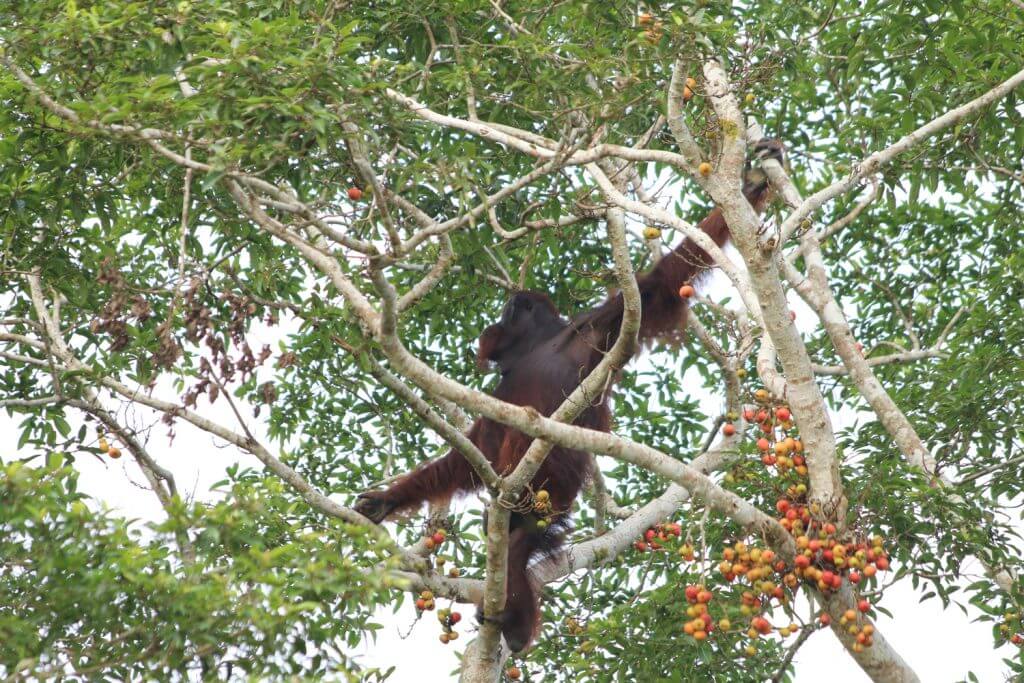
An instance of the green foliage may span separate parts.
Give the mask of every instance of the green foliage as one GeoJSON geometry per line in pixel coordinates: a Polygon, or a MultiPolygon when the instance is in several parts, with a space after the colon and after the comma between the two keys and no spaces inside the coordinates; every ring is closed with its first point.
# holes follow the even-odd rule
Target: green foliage
{"type": "Polygon", "coordinates": [[[389,562],[372,551],[372,542],[356,529],[325,521],[313,526],[297,516],[278,481],[243,475],[224,490],[224,501],[209,507],[176,503],[169,521],[146,529],[96,510],[94,502],[77,492],[75,471],[54,457],[47,466],[35,468],[14,462],[0,472],[0,665],[8,674],[30,668],[40,677],[55,677],[64,671],[88,678],[101,675],[123,679],[182,678],[216,664],[217,676],[324,675],[353,678],[358,668],[337,653],[373,631],[368,609],[398,584],[384,572],[368,572],[362,567],[373,561],[389,562]],[[171,550],[185,528],[196,532],[194,546],[182,556],[171,550]]]}
{"type": "MultiPolygon", "coordinates": [[[[0,49],[81,121],[171,131],[159,144],[209,165],[194,176],[185,235],[181,228],[184,169],[135,135],[113,135],[59,118],[6,69],[0,69],[0,318],[35,319],[22,275],[38,269],[50,293],[63,297],[61,327],[78,357],[95,371],[59,377],[63,397],[78,398],[101,377],[173,390],[202,409],[213,400],[203,363],[236,362],[272,343],[264,362],[229,374],[230,398],[254,409],[282,458],[324,493],[351,494],[442,452],[437,438],[338,343],[374,350],[330,283],[308,267],[297,251],[244,220],[225,188],[225,171],[241,171],[289,188],[324,214],[345,217],[349,237],[384,243],[379,212],[344,196],[360,180],[341,124],[354,124],[379,177],[430,216],[452,219],[535,166],[533,159],[467,133],[426,124],[384,95],[391,87],[446,115],[468,118],[470,96],[479,119],[571,142],[576,111],[603,128],[606,142],[634,146],[662,112],[673,59],[717,54],[767,130],[787,143],[795,181],[806,194],[844,175],[854,162],[1020,70],[1024,20],[1001,0],[905,3],[843,0],[826,4],[707,0],[646,3],[662,30],[653,37],[637,25],[636,2],[500,2],[515,27],[486,0],[252,1],[15,0],[0,7],[0,49]]],[[[1017,92],[897,160],[883,175],[880,200],[824,246],[835,289],[871,359],[912,343],[904,318],[927,347],[951,324],[945,358],[875,369],[956,486],[959,501],[909,471],[878,422],[859,420],[840,433],[853,526],[892,539],[894,567],[942,600],[970,601],[995,618],[1022,605],[983,581],[964,586],[960,565],[970,554],[1020,568],[1021,434],[1024,400],[1024,227],[1024,126],[1017,92]]],[[[8,464],[0,484],[0,669],[73,666],[85,676],[102,668],[121,678],[186,676],[209,658],[252,676],[349,676],[357,666],[340,653],[371,631],[370,607],[395,594],[379,564],[393,561],[357,530],[324,519],[278,481],[242,471],[223,488],[224,502],[208,508],[177,503],[168,524],[146,529],[100,514],[75,491],[72,473],[53,463],[38,468],[8,464]],[[194,537],[195,560],[187,562],[175,545],[184,532],[194,537]]],[[[603,229],[591,219],[503,241],[483,218],[451,233],[456,269],[401,318],[407,348],[446,375],[481,389],[495,380],[474,370],[472,347],[507,295],[492,279],[525,268],[525,285],[548,291],[566,313],[601,301],[612,284],[603,229]]],[[[592,649],[581,655],[571,639],[547,638],[530,656],[530,667],[562,678],[648,680],[712,671],[733,673],[734,643],[695,646],[681,637],[676,588],[692,578],[687,564],[653,559],[642,588],[629,554],[549,589],[547,635],[556,635],[563,615],[585,615],[592,649]]],[[[720,393],[720,378],[693,340],[657,351],[621,379],[615,398],[617,432],[687,460],[698,451],[722,406],[693,397],[700,386],[720,393]]],[[[570,168],[532,184],[495,207],[502,225],[559,217],[602,200],[579,169],[570,168]]],[[[71,429],[73,410],[53,405],[15,408],[24,458],[66,451],[69,464],[97,453],[90,435],[71,429]]],[[[6,345],[21,356],[0,363],[0,399],[46,397],[56,390],[42,350],[6,345]]],[[[665,489],[664,480],[632,466],[617,464],[605,470],[617,502],[638,507],[665,489]]],[[[729,486],[768,511],[778,492],[748,448],[729,486]]],[[[476,517],[453,520],[457,565],[478,576],[483,565],[476,517]]],[[[437,259],[433,243],[386,274],[405,293],[437,259]]],[[[730,524],[687,508],[678,514],[684,527],[704,523],[710,546],[737,536],[730,524]]],[[[845,378],[822,382],[838,415],[866,407],[845,378]]],[[[685,181],[668,207],[687,219],[700,219],[709,206],[685,181]]],[[[706,151],[714,121],[700,91],[685,113],[706,151]]],[[[745,664],[753,679],[773,674],[782,652],[768,645],[745,664]]],[[[847,214],[857,200],[851,193],[813,217],[819,228],[847,214]]],[[[339,267],[368,293],[364,262],[337,251],[339,267]]],[[[816,362],[838,362],[827,338],[817,331],[806,336],[816,362]]],[[[577,517],[576,540],[592,535],[593,510],[585,503],[577,517]]],[[[700,317],[725,342],[725,324],[701,308],[700,317]]],[[[32,323],[10,322],[1,331],[32,336],[32,323]]],[[[421,535],[419,521],[399,527],[402,541],[421,535]]],[[[674,149],[663,131],[648,146],[674,149]]],[[[652,163],[644,179],[668,178],[652,163]]],[[[634,263],[648,258],[638,240],[634,263]]],[[[402,215],[402,234],[416,227],[402,215]]]]}

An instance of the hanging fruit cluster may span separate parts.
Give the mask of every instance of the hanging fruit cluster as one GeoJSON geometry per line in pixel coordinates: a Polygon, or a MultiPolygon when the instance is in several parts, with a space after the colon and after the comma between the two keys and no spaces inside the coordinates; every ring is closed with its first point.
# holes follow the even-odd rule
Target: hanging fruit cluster
{"type": "Polygon", "coordinates": [[[784,475],[791,471],[800,477],[805,477],[808,472],[803,451],[803,444],[795,435],[795,427],[790,409],[782,403],[773,405],[771,395],[764,388],[754,392],[754,399],[759,406],[755,408],[744,409],[744,419],[749,423],[755,424],[763,434],[756,443],[761,455],[761,462],[767,467],[775,467],[779,476],[784,475]]]}
{"type": "MultiPolygon", "coordinates": [[[[439,555],[435,561],[438,572],[443,571],[445,566],[450,558],[439,555]]],[[[448,569],[448,578],[459,578],[461,575],[461,570],[457,567],[453,566],[448,569]]]]}
{"type": "MultiPolygon", "coordinates": [[[[686,634],[692,636],[695,640],[704,641],[714,629],[713,620],[708,610],[708,604],[713,599],[713,594],[702,585],[690,585],[685,588],[684,594],[689,605],[686,614],[692,620],[685,623],[683,629],[686,634]]],[[[727,618],[723,621],[728,622],[727,618]]]]}
{"type": "Polygon", "coordinates": [[[441,642],[445,644],[458,638],[459,634],[454,630],[454,626],[461,621],[461,613],[453,611],[447,608],[443,608],[437,611],[437,616],[443,630],[439,638],[441,642]]]}
{"type": "Polygon", "coordinates": [[[442,528],[435,531],[426,533],[424,544],[428,551],[433,551],[441,546],[445,541],[447,537],[447,533],[445,529],[442,528]]]}
{"type": "Polygon", "coordinates": [[[435,609],[435,602],[433,593],[429,590],[423,590],[420,594],[415,603],[417,610],[421,611],[431,611],[435,609]]]}
{"type": "MultiPolygon", "coordinates": [[[[848,609],[840,618],[840,626],[845,628],[850,635],[856,637],[852,648],[854,652],[861,652],[873,644],[874,625],[866,623],[861,613],[867,613],[870,609],[870,601],[861,598],[858,602],[858,610],[848,609]]],[[[820,618],[821,624],[826,625],[831,624],[831,616],[824,612],[820,618]]]]}
{"type": "Polygon", "coordinates": [[[110,444],[107,439],[104,433],[100,432],[97,445],[98,450],[102,453],[108,455],[111,459],[116,459],[120,458],[122,453],[119,448],[110,444]]]}
{"type": "Polygon", "coordinates": [[[1021,613],[1008,612],[1004,615],[1003,620],[999,627],[1000,632],[1005,639],[1008,635],[1009,642],[1020,647],[1024,647],[1024,627],[1022,627],[1021,613]]]}
{"type": "MultiPolygon", "coordinates": [[[[681,536],[681,526],[676,523],[662,523],[648,529],[642,538],[634,543],[634,548],[640,552],[655,551],[663,549],[665,543],[673,537],[677,538],[681,536]]],[[[688,559],[692,559],[693,554],[691,546],[690,549],[688,559]]],[[[683,554],[683,548],[688,546],[684,546],[680,548],[680,554],[683,554]]]]}
{"type": "MultiPolygon", "coordinates": [[[[774,505],[778,521],[792,536],[797,549],[792,564],[780,560],[773,550],[740,540],[723,550],[717,569],[726,585],[735,582],[741,592],[739,612],[750,621],[740,629],[750,640],[743,650],[749,655],[757,654],[756,639],[774,632],[786,637],[802,630],[796,623],[775,627],[766,616],[776,604],[784,606],[802,584],[826,594],[838,590],[846,580],[855,591],[890,566],[882,536],[870,538],[847,531],[840,532],[835,524],[816,519],[817,510],[808,500],[806,455],[788,406],[774,399],[766,389],[753,392],[754,405],[743,410],[744,420],[759,433],[756,444],[761,463],[778,477],[781,491],[774,505]]],[[[713,593],[703,584],[689,586],[684,590],[688,605],[682,631],[700,642],[716,631],[728,632],[732,625],[727,617],[715,621],[708,608],[713,593]]],[[[840,616],[838,626],[855,639],[852,649],[858,652],[872,645],[874,628],[865,617],[873,607],[867,598],[859,596],[855,609],[850,609],[840,616]]],[[[832,615],[822,612],[816,627],[832,625],[832,615]]],[[[683,559],[693,559],[693,549],[683,545],[678,552],[683,559]]],[[[728,427],[737,416],[727,415],[728,427]]],[[[636,543],[651,543],[652,536],[636,543]]],[[[736,431],[723,429],[727,436],[736,431]]]]}
{"type": "Polygon", "coordinates": [[[533,512],[537,519],[536,525],[539,530],[545,530],[550,524],[551,518],[554,514],[554,510],[550,499],[550,495],[548,491],[541,489],[534,494],[533,503],[533,512]]]}
{"type": "Polygon", "coordinates": [[[654,17],[649,13],[640,13],[637,18],[637,23],[638,27],[643,28],[645,37],[649,43],[653,45],[659,43],[664,31],[664,25],[662,21],[654,17]]]}

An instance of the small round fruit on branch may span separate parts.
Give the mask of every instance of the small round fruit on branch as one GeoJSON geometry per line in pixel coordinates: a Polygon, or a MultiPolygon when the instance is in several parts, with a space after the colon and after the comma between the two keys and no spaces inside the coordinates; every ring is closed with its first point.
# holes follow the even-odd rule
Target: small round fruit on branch
{"type": "Polygon", "coordinates": [[[679,295],[681,298],[688,299],[694,297],[696,293],[693,285],[685,284],[680,287],[679,291],[679,295]]]}
{"type": "Polygon", "coordinates": [[[359,201],[363,195],[363,191],[358,187],[353,186],[348,188],[347,193],[348,198],[353,201],[359,201]]]}

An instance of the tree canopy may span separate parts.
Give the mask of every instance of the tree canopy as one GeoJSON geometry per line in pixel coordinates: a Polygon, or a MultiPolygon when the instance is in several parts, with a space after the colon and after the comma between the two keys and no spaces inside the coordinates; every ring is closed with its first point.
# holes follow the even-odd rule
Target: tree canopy
{"type": "MultiPolygon", "coordinates": [[[[1024,105],[1024,5],[1016,0],[794,3],[699,0],[647,3],[492,0],[14,1],[0,10],[0,403],[20,424],[16,450],[0,453],[0,676],[173,679],[300,676],[375,679],[350,652],[377,629],[373,610],[430,592],[445,604],[505,598],[491,550],[507,538],[485,533],[478,504],[374,526],[352,509],[356,494],[444,452],[470,416],[486,415],[549,442],[594,445],[601,474],[577,508],[568,553],[534,570],[544,587],[544,627],[533,650],[508,662],[493,629],[463,621],[463,680],[496,680],[518,666],[528,680],[716,680],[787,680],[798,644],[826,622],[873,681],[918,680],[869,619],[892,580],[909,579],[931,600],[972,604],[993,623],[993,648],[1008,644],[1007,675],[1022,675],[1021,411],[1024,404],[1024,105]],[[728,283],[696,298],[685,339],[655,347],[615,378],[613,433],[596,436],[485,397],[495,377],[475,367],[475,340],[517,289],[542,289],[569,315],[599,302],[634,276],[611,257],[618,249],[643,271],[717,205],[731,225],[736,250],[713,254],[728,283]],[[134,459],[167,512],[166,522],[146,525],[113,517],[76,490],[76,461],[121,454],[134,459]],[[189,500],[151,444],[184,429],[201,429],[243,456],[208,505],[189,500]],[[762,134],[784,142],[788,164],[765,163],[777,200],[759,220],[738,191],[748,149],[762,134]],[[701,615],[683,589],[700,584],[713,593],[714,628],[702,639],[683,629],[701,615]],[[764,577],[735,576],[729,556],[754,567],[767,550],[764,577]],[[827,544],[799,573],[807,539],[827,544]],[[228,402],[234,421],[215,421],[208,406],[228,402]],[[961,573],[969,557],[987,568],[982,578],[961,573]],[[145,426],[125,418],[128,405],[151,416],[145,426]],[[832,540],[859,558],[852,564],[833,554],[832,540]],[[432,550],[424,540],[443,527],[448,537],[432,550]],[[627,219],[627,235],[615,237],[615,217],[627,219]],[[835,589],[814,572],[842,575],[835,589]]],[[[484,503],[493,509],[514,475],[497,471],[501,482],[484,503]]]]}

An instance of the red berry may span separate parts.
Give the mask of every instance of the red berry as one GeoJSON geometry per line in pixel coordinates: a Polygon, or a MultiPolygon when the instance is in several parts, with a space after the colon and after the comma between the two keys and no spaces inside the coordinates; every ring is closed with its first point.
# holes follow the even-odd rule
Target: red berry
{"type": "Polygon", "coordinates": [[[359,201],[362,197],[363,193],[361,189],[357,187],[351,187],[347,189],[347,194],[350,200],[355,201],[359,201]]]}
{"type": "Polygon", "coordinates": [[[790,503],[787,499],[782,499],[777,502],[776,507],[779,513],[786,513],[790,508],[790,503]]]}
{"type": "Polygon", "coordinates": [[[849,571],[848,578],[851,584],[858,584],[861,580],[861,575],[856,571],[849,571]]]}
{"type": "Polygon", "coordinates": [[[692,586],[687,586],[684,592],[686,599],[691,602],[695,602],[700,591],[698,587],[690,585],[692,586]]]}
{"type": "Polygon", "coordinates": [[[679,290],[679,294],[681,298],[692,298],[695,294],[695,289],[690,285],[682,285],[679,290]]]}
{"type": "Polygon", "coordinates": [[[883,557],[878,557],[875,561],[875,565],[878,570],[886,571],[889,567],[889,562],[887,558],[883,557]]]}
{"type": "Polygon", "coordinates": [[[753,422],[755,414],[753,410],[748,408],[744,410],[743,415],[744,420],[748,422],[753,422]]]}
{"type": "Polygon", "coordinates": [[[819,620],[822,626],[828,626],[831,622],[831,616],[827,613],[822,613],[819,618],[819,620]]]}
{"type": "Polygon", "coordinates": [[[810,558],[809,558],[804,555],[797,555],[794,560],[795,566],[799,568],[806,568],[810,566],[811,562],[810,558]]]}
{"type": "Polygon", "coordinates": [[[871,604],[869,600],[863,598],[858,601],[857,607],[860,612],[864,613],[868,612],[871,608],[871,604]]]}
{"type": "Polygon", "coordinates": [[[439,532],[434,534],[431,538],[435,545],[439,545],[443,543],[446,537],[445,535],[439,532]]]}
{"type": "Polygon", "coordinates": [[[452,612],[450,616],[451,621],[453,624],[457,623],[462,620],[461,619],[461,614],[458,612],[452,612]]]}
{"type": "Polygon", "coordinates": [[[731,423],[727,423],[722,427],[722,432],[726,437],[733,436],[736,432],[736,427],[731,423]]]}
{"type": "Polygon", "coordinates": [[[756,444],[759,449],[763,451],[769,450],[770,446],[770,442],[766,438],[762,437],[757,440],[756,444]]]}
{"type": "Polygon", "coordinates": [[[426,601],[423,599],[417,599],[415,603],[416,608],[421,611],[424,611],[426,608],[426,601]]]}
{"type": "Polygon", "coordinates": [[[789,420],[791,416],[789,409],[784,407],[780,407],[775,412],[777,419],[783,422],[785,422],[789,420]]]}

